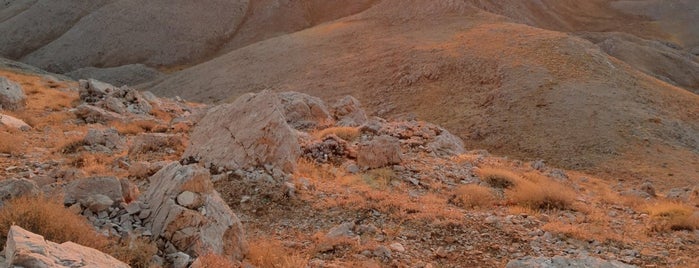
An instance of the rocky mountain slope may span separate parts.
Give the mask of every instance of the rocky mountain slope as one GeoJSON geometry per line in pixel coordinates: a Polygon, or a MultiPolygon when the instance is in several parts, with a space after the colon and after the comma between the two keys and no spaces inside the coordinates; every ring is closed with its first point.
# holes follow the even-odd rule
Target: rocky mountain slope
{"type": "Polygon", "coordinates": [[[241,96],[230,104],[207,106],[175,99],[163,99],[125,87],[119,88],[97,81],[59,81],[52,76],[0,71],[20,98],[2,99],[4,108],[0,117],[0,197],[0,228],[6,241],[5,260],[15,265],[42,262],[64,267],[66,262],[77,261],[99,265],[123,265],[107,255],[65,241],[99,249],[135,267],[364,267],[535,267],[546,263],[555,267],[580,266],[641,267],[649,265],[687,267],[697,263],[696,251],[699,239],[699,192],[691,186],[665,190],[651,183],[622,182],[618,185],[593,175],[556,168],[541,161],[525,162],[492,155],[483,150],[465,150],[463,141],[440,126],[412,119],[390,120],[368,116],[357,99],[347,96],[332,104],[302,93],[265,91],[241,96]],[[22,249],[39,247],[67,249],[32,252],[22,249]]]}

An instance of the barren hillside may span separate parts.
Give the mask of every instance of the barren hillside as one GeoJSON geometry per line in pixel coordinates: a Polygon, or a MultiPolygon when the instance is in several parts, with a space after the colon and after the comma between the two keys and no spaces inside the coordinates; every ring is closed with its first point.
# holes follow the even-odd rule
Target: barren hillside
{"type": "Polygon", "coordinates": [[[289,35],[271,39],[242,48],[211,61],[171,75],[151,88],[156,93],[212,102],[267,88],[305,92],[331,99],[347,94],[355,95],[368,106],[371,113],[382,116],[403,116],[414,114],[419,118],[440,123],[464,139],[470,148],[485,148],[504,155],[512,155],[529,159],[541,158],[564,167],[631,173],[641,178],[654,177],[660,180],[696,180],[699,140],[699,99],[697,95],[648,76],[629,65],[604,53],[598,46],[575,36],[518,24],[466,5],[457,4],[441,6],[415,4],[413,9],[389,9],[391,3],[385,2],[361,14],[289,35]],[[662,150],[664,154],[649,154],[647,150],[662,150]],[[649,167],[640,170],[635,165],[649,167]]]}

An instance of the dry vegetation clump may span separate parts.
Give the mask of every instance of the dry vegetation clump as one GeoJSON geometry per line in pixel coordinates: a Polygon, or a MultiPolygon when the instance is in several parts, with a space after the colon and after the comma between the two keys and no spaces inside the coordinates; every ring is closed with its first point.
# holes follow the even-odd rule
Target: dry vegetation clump
{"type": "Polygon", "coordinates": [[[660,201],[656,203],[647,205],[643,210],[651,216],[652,222],[651,230],[656,231],[665,231],[694,230],[699,229],[699,213],[695,212],[691,206],[677,202],[660,201]]]}
{"type": "Polygon", "coordinates": [[[208,253],[208,254],[198,257],[196,261],[192,264],[191,268],[235,268],[239,266],[229,259],[217,254],[208,253]]]}
{"type": "Polygon", "coordinates": [[[314,134],[315,138],[322,139],[333,134],[342,139],[346,141],[354,141],[358,139],[360,135],[360,130],[356,127],[332,127],[321,130],[314,134]]]}
{"type": "Polygon", "coordinates": [[[379,168],[370,170],[363,174],[362,173],[362,178],[366,184],[376,189],[385,189],[391,186],[391,182],[398,179],[395,173],[392,169],[388,168],[379,168]]]}
{"type": "Polygon", "coordinates": [[[134,135],[146,132],[163,132],[167,130],[167,128],[158,126],[157,122],[149,120],[138,120],[130,122],[117,121],[113,121],[109,122],[109,126],[117,130],[117,132],[123,135],[134,135]]]}
{"type": "Polygon", "coordinates": [[[23,152],[25,139],[21,134],[16,133],[4,132],[0,132],[0,153],[11,154],[18,154],[23,152]]]}
{"type": "Polygon", "coordinates": [[[479,177],[485,182],[493,188],[504,189],[510,188],[514,186],[519,182],[522,181],[522,177],[514,172],[509,170],[496,168],[479,168],[476,172],[479,177]]]}
{"type": "Polygon", "coordinates": [[[108,249],[109,240],[95,231],[93,226],[89,223],[83,217],[72,212],[66,208],[60,202],[44,197],[19,197],[6,202],[0,210],[0,244],[5,245],[9,228],[13,225],[19,226],[29,231],[43,236],[47,240],[59,243],[70,241],[89,247],[97,249],[102,251],[108,249]]]}
{"type": "Polygon", "coordinates": [[[520,206],[527,207],[534,210],[567,210],[572,209],[576,194],[573,190],[565,186],[560,183],[550,179],[541,177],[534,180],[522,180],[514,187],[506,191],[506,195],[511,202],[520,206]]]}
{"type": "Polygon", "coordinates": [[[288,268],[305,267],[308,263],[308,258],[298,253],[294,252],[295,253],[290,252],[283,247],[279,241],[268,238],[259,238],[254,241],[249,241],[249,248],[248,261],[257,267],[264,268],[288,268]]]}
{"type": "Polygon", "coordinates": [[[74,167],[82,170],[89,175],[102,175],[111,173],[114,160],[119,155],[109,155],[101,153],[80,152],[78,155],[70,160],[69,164],[74,167]]]}
{"type": "Polygon", "coordinates": [[[487,208],[492,206],[496,203],[497,199],[496,197],[490,188],[482,186],[475,184],[469,184],[467,185],[461,185],[455,189],[455,193],[454,202],[458,205],[462,207],[467,209],[478,208],[487,208]]]}
{"type": "Polygon", "coordinates": [[[157,254],[158,250],[157,246],[152,242],[145,239],[135,239],[128,241],[124,241],[115,244],[110,247],[107,252],[114,257],[122,261],[135,268],[146,268],[150,267],[153,256],[157,254]]]}

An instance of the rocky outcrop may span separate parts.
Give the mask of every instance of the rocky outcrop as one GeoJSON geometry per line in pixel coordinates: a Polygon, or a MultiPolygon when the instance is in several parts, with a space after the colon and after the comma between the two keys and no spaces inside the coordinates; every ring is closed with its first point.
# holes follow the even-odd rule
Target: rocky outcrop
{"type": "Polygon", "coordinates": [[[118,87],[93,79],[87,80],[79,80],[80,86],[79,92],[81,100],[86,103],[121,115],[128,113],[133,114],[146,115],[150,113],[152,109],[151,105],[140,92],[134,89],[126,87],[118,87]]]}
{"type": "Polygon", "coordinates": [[[27,231],[17,226],[12,226],[7,236],[7,240],[5,248],[6,267],[53,267],[57,268],[94,267],[128,268],[128,265],[108,255],[97,250],[79,245],[72,242],[67,242],[60,244],[45,240],[42,236],[27,231]]]}
{"type": "Polygon", "coordinates": [[[589,257],[571,258],[559,256],[556,256],[552,258],[540,257],[538,258],[528,257],[508,262],[506,268],[583,268],[588,267],[611,268],[633,268],[637,266],[627,264],[617,261],[609,261],[593,257],[589,257]]]}
{"type": "Polygon", "coordinates": [[[296,165],[296,161],[300,154],[300,148],[296,131],[287,124],[281,100],[277,94],[269,91],[263,91],[256,94],[247,94],[240,97],[230,104],[225,104],[212,108],[194,129],[190,137],[191,143],[183,156],[204,163],[208,166],[213,166],[229,170],[242,169],[267,165],[286,173],[294,172],[296,165]]]}
{"type": "Polygon", "coordinates": [[[247,246],[240,220],[230,209],[213,188],[208,170],[195,165],[184,166],[175,162],[165,167],[151,177],[149,190],[142,195],[140,200],[149,212],[149,216],[144,219],[145,226],[151,230],[155,238],[159,238],[166,248],[170,245],[177,250],[193,256],[199,256],[209,253],[213,253],[229,257],[235,260],[241,260],[247,252],[247,246]]]}
{"type": "Polygon", "coordinates": [[[0,114],[0,126],[4,126],[8,127],[12,129],[16,129],[24,131],[30,130],[32,126],[30,126],[22,120],[8,115],[2,114],[0,114]]]}
{"type": "Polygon", "coordinates": [[[360,101],[351,96],[345,96],[333,105],[333,115],[338,121],[337,126],[346,126],[355,127],[364,124],[368,121],[367,115],[361,107],[360,101]]]}
{"type": "Polygon", "coordinates": [[[7,179],[3,180],[0,180],[0,206],[2,202],[10,199],[26,195],[32,195],[37,194],[40,192],[39,188],[35,182],[30,180],[24,179],[7,179]]]}
{"type": "Polygon", "coordinates": [[[138,189],[127,180],[113,177],[95,177],[82,179],[72,182],[66,187],[64,199],[64,204],[69,205],[79,203],[84,207],[90,208],[95,213],[105,210],[113,205],[129,202],[136,199],[138,195],[138,189]]]}
{"type": "Polygon", "coordinates": [[[401,149],[399,140],[393,137],[384,135],[385,136],[379,136],[370,141],[364,142],[360,144],[358,150],[357,163],[361,166],[367,168],[378,168],[401,163],[401,149]]]}
{"type": "Polygon", "coordinates": [[[23,109],[26,105],[26,97],[20,85],[4,77],[0,77],[0,110],[9,110],[11,111],[23,109]]]}
{"type": "Polygon", "coordinates": [[[320,127],[326,127],[332,125],[334,121],[325,104],[321,99],[303,93],[293,92],[284,92],[278,94],[280,98],[284,110],[284,114],[289,125],[296,129],[303,130],[308,130],[320,127]]]}

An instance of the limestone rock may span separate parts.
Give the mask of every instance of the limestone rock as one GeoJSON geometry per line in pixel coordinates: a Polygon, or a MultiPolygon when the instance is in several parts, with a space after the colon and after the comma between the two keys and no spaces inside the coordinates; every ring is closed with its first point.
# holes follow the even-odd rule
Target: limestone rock
{"type": "MultiPolygon", "coordinates": [[[[87,206],[87,199],[91,196],[99,194],[106,196],[116,203],[125,202],[124,195],[124,191],[122,187],[122,180],[112,177],[95,177],[91,178],[87,178],[74,181],[69,184],[66,188],[64,200],[64,204],[72,204],[79,202],[85,206],[87,206]]],[[[130,184],[127,181],[126,184],[130,184]]]]}
{"type": "Polygon", "coordinates": [[[9,110],[11,111],[23,109],[26,105],[26,97],[21,87],[17,84],[4,77],[0,77],[0,110],[9,110]]]}
{"type": "Polygon", "coordinates": [[[24,179],[7,179],[3,180],[0,180],[0,202],[14,198],[26,195],[32,195],[37,194],[40,192],[39,188],[35,182],[30,180],[24,179]]]}
{"type": "Polygon", "coordinates": [[[67,242],[59,244],[47,241],[41,236],[25,230],[17,226],[12,226],[8,234],[5,249],[5,253],[6,263],[8,267],[54,267],[58,268],[63,267],[69,268],[80,267],[103,267],[128,268],[128,265],[108,255],[97,250],[79,245],[72,242],[67,242]]]}
{"type": "Polygon", "coordinates": [[[191,143],[185,152],[184,157],[195,159],[206,164],[231,170],[267,165],[288,173],[294,172],[296,165],[296,161],[300,154],[300,148],[296,131],[287,124],[280,98],[271,91],[263,91],[256,94],[247,94],[240,97],[231,104],[225,104],[212,108],[194,129],[190,137],[191,143]]]}
{"type": "Polygon", "coordinates": [[[465,152],[463,141],[458,137],[445,130],[443,130],[440,134],[435,137],[433,141],[429,142],[427,145],[436,155],[441,156],[450,156],[462,154],[465,152]]]}
{"type": "Polygon", "coordinates": [[[326,127],[332,125],[334,121],[325,104],[321,99],[303,93],[293,92],[284,92],[278,94],[282,104],[287,123],[295,129],[304,130],[312,129],[318,127],[326,127]]]}
{"type": "Polygon", "coordinates": [[[361,107],[360,102],[355,98],[351,96],[345,96],[334,104],[333,107],[334,116],[338,121],[337,126],[349,126],[354,127],[359,126],[365,124],[368,120],[367,115],[361,107]]]}
{"type": "Polygon", "coordinates": [[[89,129],[87,134],[84,140],[86,145],[95,146],[103,146],[108,149],[113,150],[121,148],[124,144],[123,140],[116,129],[89,129]]]}
{"type": "Polygon", "coordinates": [[[593,257],[570,258],[561,256],[556,256],[552,258],[540,257],[538,258],[528,257],[508,262],[506,268],[564,268],[562,267],[571,268],[597,267],[602,268],[632,268],[637,266],[625,264],[618,261],[609,261],[593,257]]]}
{"type": "Polygon", "coordinates": [[[8,115],[2,114],[0,114],[0,125],[3,125],[13,129],[18,129],[24,131],[30,130],[32,126],[30,126],[22,120],[8,115]]]}
{"type": "Polygon", "coordinates": [[[88,196],[85,200],[84,204],[88,209],[94,213],[98,213],[106,210],[111,207],[114,203],[112,199],[107,196],[100,194],[96,194],[88,196]]]}
{"type": "Polygon", "coordinates": [[[171,244],[178,250],[195,257],[211,252],[217,254],[230,257],[234,260],[241,260],[247,252],[247,245],[240,220],[235,215],[220,196],[213,188],[208,170],[195,165],[183,166],[177,162],[173,162],[162,169],[150,178],[151,184],[148,190],[141,196],[140,200],[148,208],[143,211],[152,211],[144,220],[145,226],[151,230],[154,236],[163,239],[171,244]],[[178,204],[176,200],[184,191],[189,191],[199,196],[203,204],[197,211],[178,204]]]}
{"type": "Polygon", "coordinates": [[[87,123],[105,123],[111,121],[122,121],[126,118],[119,114],[101,108],[86,104],[82,104],[75,108],[74,112],[77,117],[81,119],[87,123]]]}
{"type": "Polygon", "coordinates": [[[401,161],[401,151],[399,139],[393,137],[384,135],[385,136],[379,136],[370,141],[359,144],[357,162],[361,166],[367,168],[379,168],[394,164],[399,164],[401,161]]]}

